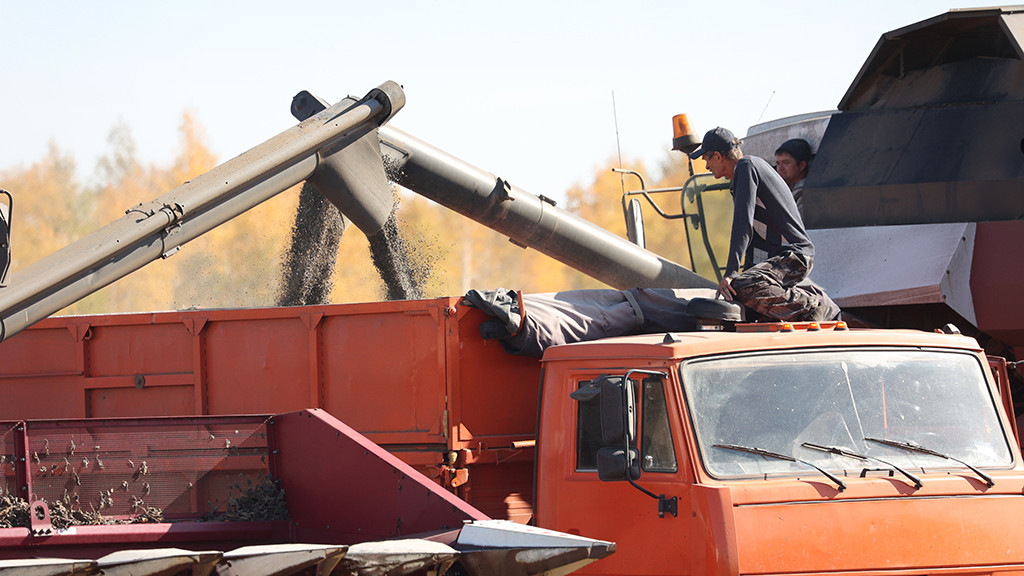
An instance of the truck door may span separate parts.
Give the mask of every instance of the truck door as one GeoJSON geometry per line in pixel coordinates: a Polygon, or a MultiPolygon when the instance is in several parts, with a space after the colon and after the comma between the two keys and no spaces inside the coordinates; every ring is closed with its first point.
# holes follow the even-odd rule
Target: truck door
{"type": "Polygon", "coordinates": [[[603,482],[599,477],[600,460],[609,448],[606,436],[608,421],[602,422],[601,397],[573,394],[576,401],[567,453],[566,481],[561,484],[558,506],[558,526],[567,531],[576,531],[599,538],[603,536],[617,542],[617,551],[612,557],[587,568],[594,573],[632,573],[659,574],[678,573],[687,544],[682,532],[683,520],[671,511],[659,510],[659,496],[673,504],[685,502],[692,482],[682,446],[678,389],[667,375],[624,371],[621,375],[583,376],[573,379],[571,387],[578,391],[591,387],[604,377],[620,384],[628,374],[628,399],[624,408],[628,413],[626,433],[640,477],[632,486],[630,482],[603,482]]]}

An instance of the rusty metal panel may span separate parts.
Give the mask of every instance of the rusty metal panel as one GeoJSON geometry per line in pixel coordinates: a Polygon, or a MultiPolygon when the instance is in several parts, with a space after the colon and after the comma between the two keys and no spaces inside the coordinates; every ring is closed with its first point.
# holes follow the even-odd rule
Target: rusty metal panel
{"type": "Polygon", "coordinates": [[[354,430],[322,410],[308,410],[275,417],[282,486],[289,496],[289,510],[294,524],[295,538],[299,540],[351,543],[381,539],[441,529],[458,529],[464,520],[487,519],[484,514],[445,490],[354,430]]]}
{"type": "Polygon", "coordinates": [[[197,413],[192,374],[194,341],[187,326],[176,313],[164,313],[56,318],[44,320],[29,332],[7,341],[0,348],[0,392],[7,401],[0,404],[0,417],[36,419],[43,418],[77,418],[90,417],[180,415],[197,413]]]}
{"type": "Polygon", "coordinates": [[[494,448],[510,447],[513,441],[531,439],[535,435],[537,406],[541,374],[540,364],[536,359],[511,355],[505,351],[497,340],[485,340],[479,337],[479,325],[489,318],[481,311],[460,306],[459,313],[457,339],[448,347],[455,357],[450,363],[458,367],[457,378],[452,380],[453,396],[457,403],[453,408],[453,448],[479,449],[482,445],[494,448]],[[500,374],[495,371],[500,366],[500,374]]]}
{"type": "Polygon", "coordinates": [[[435,443],[439,452],[447,443],[444,427],[446,408],[444,336],[446,300],[429,300],[384,303],[341,308],[321,322],[323,358],[324,409],[378,443],[389,444],[435,443]]]}
{"type": "Polygon", "coordinates": [[[534,497],[533,493],[534,459],[534,448],[525,449],[519,454],[512,450],[499,451],[493,462],[467,466],[469,473],[469,489],[465,497],[471,504],[492,518],[508,519],[518,523],[525,524],[532,519],[534,497]]]}
{"type": "Polygon", "coordinates": [[[0,367],[3,372],[3,378],[12,378],[24,375],[37,375],[44,372],[50,374],[82,374],[83,367],[78,352],[81,338],[76,338],[76,330],[71,329],[75,322],[67,317],[57,321],[44,321],[36,325],[33,331],[19,338],[4,342],[0,349],[0,358],[4,359],[0,367]]]}
{"type": "Polygon", "coordinates": [[[73,418],[84,417],[86,413],[83,395],[80,385],[82,380],[80,376],[56,375],[50,374],[17,376],[6,374],[0,376],[0,396],[3,400],[0,404],[0,418],[10,419],[73,418]]]}
{"type": "Polygon", "coordinates": [[[298,316],[278,317],[274,315],[263,315],[256,311],[249,311],[217,319],[211,318],[204,329],[204,360],[206,370],[208,409],[210,414],[238,414],[273,411],[286,411],[310,407],[310,387],[316,384],[310,381],[308,338],[309,330],[298,316]]]}
{"type": "Polygon", "coordinates": [[[91,418],[121,417],[128,415],[137,417],[198,414],[195,403],[194,387],[190,381],[181,385],[167,385],[155,386],[153,382],[159,382],[159,378],[150,376],[144,389],[140,389],[133,385],[123,385],[116,387],[105,387],[89,388],[84,391],[86,410],[84,416],[91,418]]]}
{"type": "MultiPolygon", "coordinates": [[[[85,342],[88,347],[105,349],[105,353],[87,355],[87,371],[90,377],[119,376],[134,376],[138,374],[171,374],[191,371],[191,339],[185,326],[179,322],[154,323],[144,332],[135,329],[135,325],[93,325],[91,337],[85,342]]],[[[140,324],[146,321],[144,317],[139,319],[140,324]]]]}
{"type": "MultiPolygon", "coordinates": [[[[1024,347],[1024,307],[1019,304],[1021,296],[1024,292],[1024,243],[1024,221],[978,223],[971,286],[974,295],[979,329],[1015,348],[1024,347]]],[[[1019,349],[1017,359],[1024,358],[1019,349]]]]}

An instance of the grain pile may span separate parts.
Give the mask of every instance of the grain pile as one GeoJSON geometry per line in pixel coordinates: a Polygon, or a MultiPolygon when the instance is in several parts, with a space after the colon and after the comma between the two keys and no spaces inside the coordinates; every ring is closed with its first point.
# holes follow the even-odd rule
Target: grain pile
{"type": "MultiPolygon", "coordinates": [[[[83,510],[75,500],[74,496],[66,494],[62,499],[46,503],[50,516],[51,525],[56,529],[65,529],[72,526],[153,523],[164,522],[163,512],[159,508],[148,506],[140,500],[133,508],[134,514],[127,517],[115,517],[105,516],[94,510],[83,510]]],[[[0,528],[31,528],[31,508],[29,503],[7,492],[2,492],[0,496],[0,528]]]]}
{"type": "Polygon", "coordinates": [[[289,515],[284,490],[274,481],[265,475],[261,480],[254,484],[250,481],[244,490],[237,484],[233,487],[240,492],[238,496],[232,495],[227,502],[224,510],[214,510],[203,517],[203,521],[262,521],[287,519],[289,515]]]}

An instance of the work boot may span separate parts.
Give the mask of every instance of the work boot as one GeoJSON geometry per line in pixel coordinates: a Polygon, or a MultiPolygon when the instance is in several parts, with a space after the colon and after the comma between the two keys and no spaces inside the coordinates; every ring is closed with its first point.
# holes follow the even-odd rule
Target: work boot
{"type": "Polygon", "coordinates": [[[825,322],[838,320],[842,309],[826,294],[822,293],[820,300],[812,315],[813,317],[812,321],[825,322]]]}

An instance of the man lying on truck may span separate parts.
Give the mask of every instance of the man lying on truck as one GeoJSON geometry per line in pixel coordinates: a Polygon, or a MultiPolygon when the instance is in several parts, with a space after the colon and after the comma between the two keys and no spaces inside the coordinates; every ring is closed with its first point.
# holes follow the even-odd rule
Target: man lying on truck
{"type": "Polygon", "coordinates": [[[784,180],[766,161],[756,156],[744,157],[740,147],[741,141],[729,130],[718,127],[706,133],[700,147],[690,154],[691,159],[703,158],[714,178],[731,178],[734,210],[727,267],[718,288],[718,295],[728,300],[735,300],[763,317],[781,321],[830,321],[838,315],[839,309],[823,290],[810,283],[801,284],[807,277],[813,264],[814,247],[807,234],[792,194],[784,180]],[[747,248],[753,246],[750,268],[739,273],[747,248]]]}

